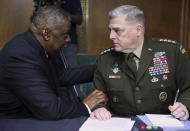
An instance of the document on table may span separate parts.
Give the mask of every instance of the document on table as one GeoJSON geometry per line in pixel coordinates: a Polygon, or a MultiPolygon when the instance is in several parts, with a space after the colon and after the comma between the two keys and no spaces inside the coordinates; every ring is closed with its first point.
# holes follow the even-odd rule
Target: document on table
{"type": "Polygon", "coordinates": [[[171,115],[156,114],[146,114],[146,117],[149,119],[153,126],[169,127],[182,127],[185,125],[179,121],[179,120],[175,118],[171,115]]]}
{"type": "Polygon", "coordinates": [[[135,122],[128,118],[124,118],[112,117],[111,119],[107,120],[100,120],[88,118],[87,120],[82,126],[79,130],[80,131],[131,131],[132,128],[135,122]]]}

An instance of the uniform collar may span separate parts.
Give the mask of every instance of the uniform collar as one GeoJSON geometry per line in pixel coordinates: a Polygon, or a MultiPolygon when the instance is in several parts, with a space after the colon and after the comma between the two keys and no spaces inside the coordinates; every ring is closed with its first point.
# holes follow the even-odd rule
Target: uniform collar
{"type": "Polygon", "coordinates": [[[143,46],[144,40],[144,38],[140,44],[133,53],[139,58],[141,57],[142,48],[143,46]]]}

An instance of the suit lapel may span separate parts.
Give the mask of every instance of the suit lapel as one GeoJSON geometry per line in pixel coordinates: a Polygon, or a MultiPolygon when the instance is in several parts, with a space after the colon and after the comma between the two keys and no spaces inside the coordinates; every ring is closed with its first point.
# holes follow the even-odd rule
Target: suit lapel
{"type": "Polygon", "coordinates": [[[142,50],[141,57],[140,61],[139,66],[137,77],[137,81],[135,82],[139,83],[138,82],[142,77],[145,72],[148,68],[151,63],[152,63],[154,55],[155,52],[154,52],[152,47],[149,46],[149,42],[151,41],[147,40],[149,39],[145,37],[145,39],[142,50]]]}

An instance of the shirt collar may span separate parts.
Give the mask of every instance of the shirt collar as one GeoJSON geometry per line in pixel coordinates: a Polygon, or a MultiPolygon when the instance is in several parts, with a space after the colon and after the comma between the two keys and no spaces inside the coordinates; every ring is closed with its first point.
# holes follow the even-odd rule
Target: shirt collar
{"type": "Polygon", "coordinates": [[[142,48],[143,46],[144,40],[144,38],[140,44],[133,53],[139,58],[141,57],[142,48]]]}

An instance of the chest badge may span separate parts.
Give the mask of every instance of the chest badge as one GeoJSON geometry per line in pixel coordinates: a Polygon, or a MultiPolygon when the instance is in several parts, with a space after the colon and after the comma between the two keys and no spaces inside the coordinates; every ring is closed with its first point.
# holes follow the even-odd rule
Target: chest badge
{"type": "Polygon", "coordinates": [[[112,70],[115,75],[109,75],[109,78],[118,79],[122,78],[121,77],[120,75],[116,75],[119,71],[120,73],[120,69],[118,67],[118,63],[116,61],[114,64],[114,68],[112,70]]]}
{"type": "Polygon", "coordinates": [[[151,82],[158,82],[160,80],[158,78],[154,77],[151,79],[151,82]]]}
{"type": "Polygon", "coordinates": [[[160,102],[161,100],[162,102],[166,101],[167,97],[167,93],[165,92],[161,92],[159,95],[160,102]]]}
{"type": "Polygon", "coordinates": [[[168,80],[167,75],[163,75],[163,80],[167,80],[167,78],[168,80]]]}
{"type": "Polygon", "coordinates": [[[118,63],[116,61],[114,64],[114,68],[112,70],[114,74],[116,74],[120,71],[118,67],[118,63]]]}

